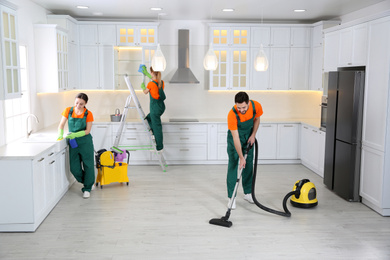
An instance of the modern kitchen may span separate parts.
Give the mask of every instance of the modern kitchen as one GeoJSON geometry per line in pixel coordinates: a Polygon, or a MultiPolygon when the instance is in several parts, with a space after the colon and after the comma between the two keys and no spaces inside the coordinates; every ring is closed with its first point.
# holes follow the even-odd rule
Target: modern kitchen
{"type": "MultiPolygon", "coordinates": [[[[0,0],[1,19],[0,112],[0,177],[0,259],[96,258],[101,259],[249,259],[269,258],[386,259],[390,258],[390,152],[389,86],[390,81],[390,0],[352,1],[322,0],[318,3],[280,0],[204,1],[199,2],[158,0],[142,3],[135,1],[104,1],[0,0]],[[240,187],[237,193],[237,208],[231,211],[234,224],[230,229],[209,225],[208,220],[226,211],[226,174],[228,162],[228,113],[234,105],[235,95],[241,90],[261,104],[263,112],[256,135],[258,154],[255,160],[258,177],[255,189],[257,199],[279,210],[283,197],[299,179],[310,179],[315,185],[318,201],[315,207],[300,209],[288,203],[292,215],[288,218],[272,215],[242,200],[240,187]],[[87,109],[93,113],[92,134],[95,159],[96,180],[89,199],[83,199],[80,185],[71,172],[68,139],[57,140],[59,125],[65,108],[73,106],[77,93],[88,94],[87,109]],[[162,152],[144,148],[153,143],[144,124],[150,100],[140,85],[150,82],[141,71],[141,65],[152,69],[159,54],[164,60],[161,78],[164,82],[166,110],[161,117],[164,146],[162,152]],[[116,147],[127,150],[126,181],[101,182],[98,151],[112,150],[116,147]],[[216,61],[211,70],[207,63],[208,54],[216,61]],[[265,57],[266,64],[256,64],[265,57]]],[[[72,130],[65,124],[64,137],[72,130]]]]}

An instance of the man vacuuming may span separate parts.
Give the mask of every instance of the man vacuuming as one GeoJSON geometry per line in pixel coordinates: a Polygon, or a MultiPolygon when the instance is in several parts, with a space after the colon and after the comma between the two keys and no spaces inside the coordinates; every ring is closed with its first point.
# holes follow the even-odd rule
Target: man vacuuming
{"type": "MultiPolygon", "coordinates": [[[[227,188],[229,201],[228,206],[233,194],[237,179],[237,175],[238,167],[243,168],[242,175],[242,184],[244,192],[244,199],[250,203],[254,203],[251,193],[252,193],[253,158],[253,148],[249,150],[246,161],[244,157],[244,152],[248,144],[253,145],[255,141],[256,133],[259,127],[260,121],[260,117],[263,113],[262,107],[260,103],[253,100],[249,100],[249,95],[245,92],[240,92],[235,95],[235,106],[229,111],[227,120],[228,124],[227,151],[229,159],[228,163],[227,182],[227,188]]],[[[232,205],[232,209],[236,209],[235,200],[232,205]]]]}

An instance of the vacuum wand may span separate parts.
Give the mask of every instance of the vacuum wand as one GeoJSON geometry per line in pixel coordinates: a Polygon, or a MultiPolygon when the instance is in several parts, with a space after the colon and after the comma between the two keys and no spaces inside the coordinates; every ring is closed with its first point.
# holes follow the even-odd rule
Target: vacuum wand
{"type": "MultiPolygon", "coordinates": [[[[233,195],[229,202],[229,207],[224,217],[211,219],[209,222],[210,224],[222,226],[227,227],[231,227],[233,223],[232,222],[228,220],[230,216],[233,203],[234,203],[239,184],[242,174],[243,168],[240,169],[238,166],[238,171],[237,178],[235,186],[233,193],[233,195]]],[[[252,144],[248,144],[244,154],[245,161],[247,157],[247,155],[253,146],[252,144]]]]}

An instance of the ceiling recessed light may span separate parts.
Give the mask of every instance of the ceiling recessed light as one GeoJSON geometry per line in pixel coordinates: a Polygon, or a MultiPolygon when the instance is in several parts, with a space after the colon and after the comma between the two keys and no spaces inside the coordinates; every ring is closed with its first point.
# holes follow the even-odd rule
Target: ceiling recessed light
{"type": "Polygon", "coordinates": [[[160,11],[164,9],[160,7],[153,7],[151,8],[150,9],[150,10],[155,11],[160,11]]]}
{"type": "Polygon", "coordinates": [[[76,8],[81,9],[87,9],[90,7],[86,6],[84,6],[78,5],[80,6],[76,6],[76,8]]]}
{"type": "Polygon", "coordinates": [[[98,16],[100,16],[104,14],[101,12],[94,12],[91,14],[98,16]]]}
{"type": "Polygon", "coordinates": [[[305,9],[295,9],[294,12],[304,12],[307,10],[305,9]]]}
{"type": "Polygon", "coordinates": [[[232,8],[225,8],[221,10],[224,12],[232,12],[235,10],[232,8]]]}

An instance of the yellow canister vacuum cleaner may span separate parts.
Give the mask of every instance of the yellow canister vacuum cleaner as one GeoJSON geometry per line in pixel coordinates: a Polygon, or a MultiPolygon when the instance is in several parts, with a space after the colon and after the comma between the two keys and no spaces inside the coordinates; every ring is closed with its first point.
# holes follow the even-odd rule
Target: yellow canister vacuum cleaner
{"type": "MultiPolygon", "coordinates": [[[[291,216],[291,212],[288,209],[286,204],[289,197],[293,196],[290,201],[293,206],[301,208],[308,208],[315,207],[318,203],[316,196],[316,190],[314,184],[307,179],[303,179],[295,183],[293,190],[286,195],[283,200],[283,206],[284,212],[275,210],[267,207],[263,205],[256,199],[255,192],[255,187],[257,171],[258,149],[258,144],[256,139],[255,141],[255,147],[254,166],[253,170],[252,191],[252,197],[255,204],[260,208],[268,212],[282,216],[289,217],[291,216]]],[[[233,203],[235,199],[237,190],[243,169],[238,169],[237,180],[231,201],[230,201],[228,210],[224,216],[220,218],[214,218],[209,221],[210,224],[228,227],[232,227],[232,222],[227,219],[229,219],[233,203]]],[[[244,155],[246,160],[247,154],[252,147],[252,145],[247,145],[244,155]]]]}

